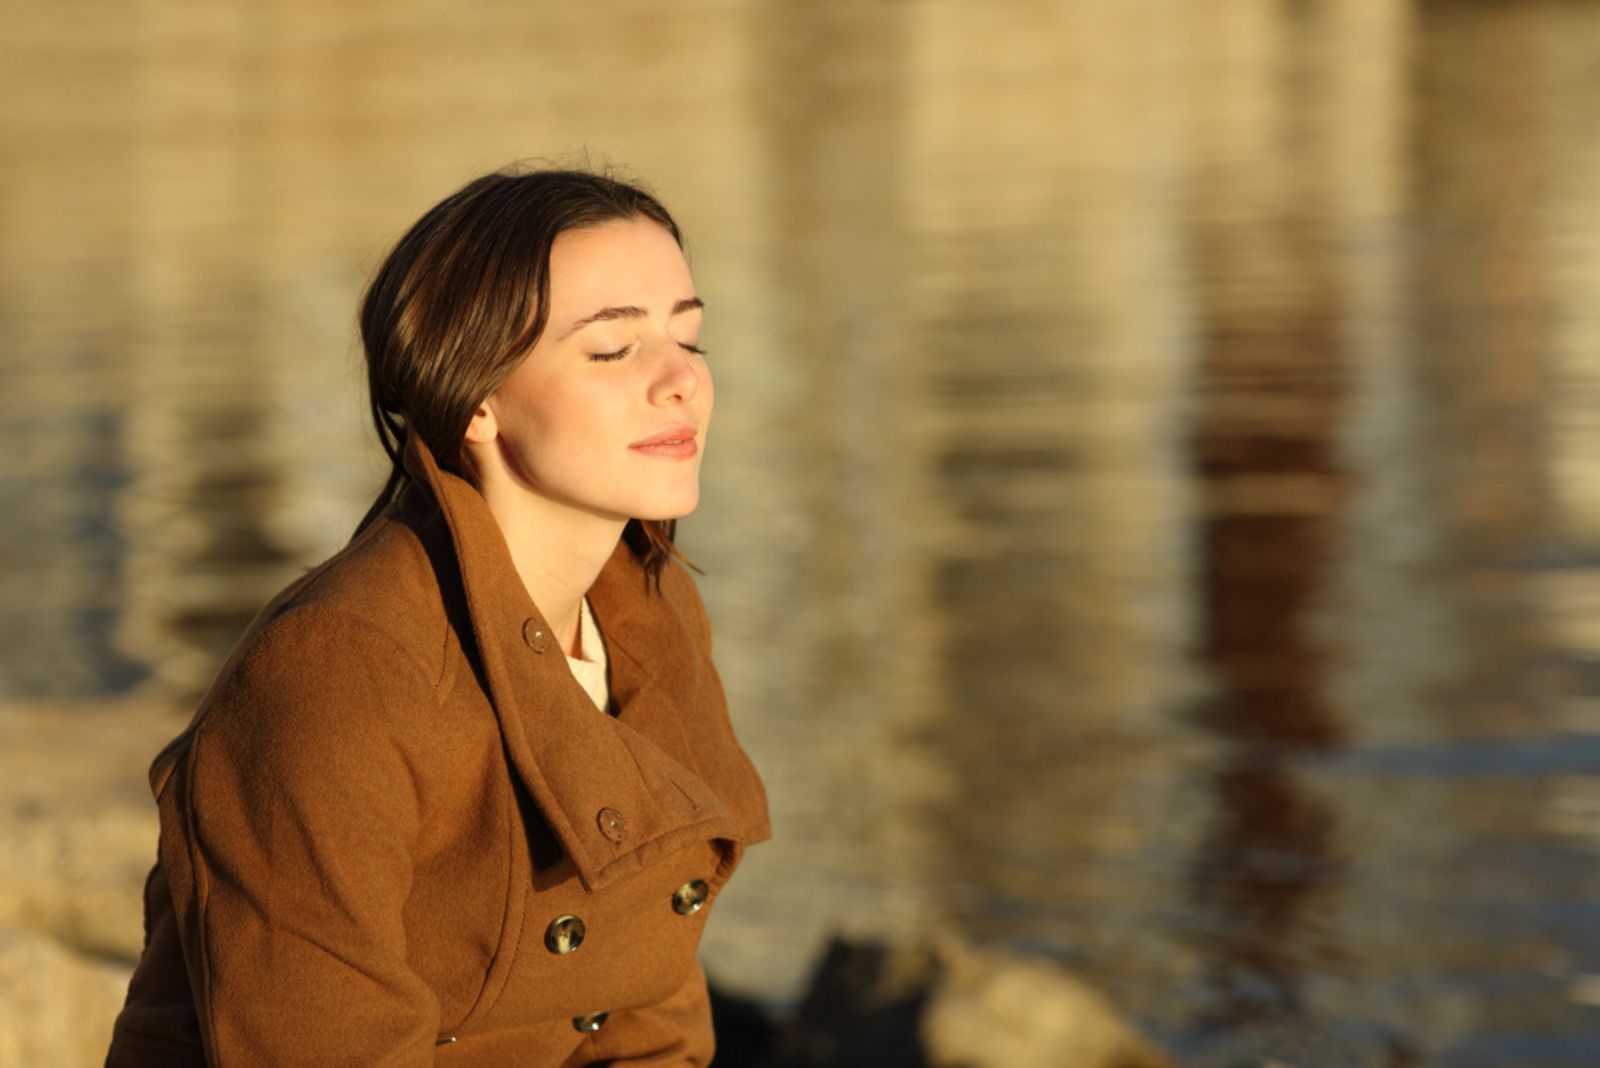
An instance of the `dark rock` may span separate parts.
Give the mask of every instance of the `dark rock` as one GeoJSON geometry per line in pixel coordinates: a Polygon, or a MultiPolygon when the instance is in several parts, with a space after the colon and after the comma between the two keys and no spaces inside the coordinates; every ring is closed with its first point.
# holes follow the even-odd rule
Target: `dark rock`
{"type": "Polygon", "coordinates": [[[874,944],[853,944],[836,938],[826,951],[795,1019],[779,1035],[767,1068],[847,1068],[857,1065],[879,1068],[931,1068],[918,1034],[918,1025],[938,976],[938,962],[929,951],[901,950],[874,944]]]}
{"type": "Polygon", "coordinates": [[[1105,997],[1052,961],[978,949],[950,939],[933,947],[900,948],[835,940],[826,952],[796,1017],[780,1030],[763,1068],[1132,1068],[1172,1068],[1173,1062],[1124,1023],[1105,997]]]}
{"type": "Polygon", "coordinates": [[[709,988],[717,1048],[715,1059],[716,1068],[762,1068],[772,1048],[777,1031],[777,1024],[759,1002],[728,992],[712,981],[709,988]]]}

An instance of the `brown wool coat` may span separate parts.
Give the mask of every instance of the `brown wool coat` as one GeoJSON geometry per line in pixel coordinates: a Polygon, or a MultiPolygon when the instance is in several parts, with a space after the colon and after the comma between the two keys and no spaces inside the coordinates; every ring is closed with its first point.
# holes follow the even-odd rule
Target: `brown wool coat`
{"type": "Polygon", "coordinates": [[[609,654],[614,717],[599,712],[578,684],[517,576],[501,532],[479,494],[412,442],[405,458],[414,480],[401,501],[332,560],[298,580],[263,611],[231,656],[189,727],[157,757],[150,776],[160,809],[161,848],[146,889],[147,940],[106,1061],[110,1068],[172,1064],[412,1066],[706,1065],[713,1047],[704,978],[694,956],[709,908],[682,915],[673,905],[677,889],[703,879],[713,900],[748,845],[769,836],[763,787],[733,734],[711,656],[708,624],[693,582],[675,562],[665,567],[657,593],[621,544],[589,594],[609,654]],[[576,950],[559,954],[546,946],[552,920],[578,916],[587,934],[576,950]],[[599,1030],[581,1034],[574,1018],[609,1012],[599,1030]]]}

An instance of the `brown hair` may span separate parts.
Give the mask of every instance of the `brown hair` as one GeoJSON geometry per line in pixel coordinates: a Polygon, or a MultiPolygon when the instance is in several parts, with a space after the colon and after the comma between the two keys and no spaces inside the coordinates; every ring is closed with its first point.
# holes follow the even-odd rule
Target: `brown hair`
{"type": "MultiPolygon", "coordinates": [[[[540,337],[548,318],[550,252],[560,233],[618,219],[647,218],[661,225],[682,245],[681,231],[663,205],[645,190],[614,178],[579,170],[500,171],[476,179],[431,209],[404,235],[380,267],[361,303],[359,321],[367,365],[371,414],[381,442],[393,465],[388,480],[356,530],[363,529],[397,497],[407,477],[402,461],[405,434],[417,434],[443,468],[470,479],[472,473],[465,449],[465,432],[478,405],[498,389],[540,337]]],[[[670,556],[679,555],[673,544],[675,521],[630,519],[623,537],[654,578],[670,556]]]]}

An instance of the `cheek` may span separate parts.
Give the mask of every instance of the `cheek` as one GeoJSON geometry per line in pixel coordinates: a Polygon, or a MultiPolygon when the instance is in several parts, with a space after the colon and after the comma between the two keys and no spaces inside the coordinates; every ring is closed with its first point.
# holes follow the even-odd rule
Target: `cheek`
{"type": "Polygon", "coordinates": [[[530,378],[519,384],[517,389],[507,397],[522,435],[534,440],[548,440],[561,438],[582,422],[585,405],[570,387],[558,380],[541,381],[530,378]]]}
{"type": "Polygon", "coordinates": [[[533,415],[530,439],[549,451],[549,461],[565,463],[575,461],[582,463],[601,461],[615,453],[618,440],[628,428],[626,420],[607,391],[588,388],[569,388],[564,390],[554,390],[544,398],[533,415]]]}
{"type": "Polygon", "coordinates": [[[699,395],[698,399],[702,404],[705,417],[709,419],[714,406],[715,388],[712,374],[708,368],[701,370],[701,377],[699,385],[699,395]]]}

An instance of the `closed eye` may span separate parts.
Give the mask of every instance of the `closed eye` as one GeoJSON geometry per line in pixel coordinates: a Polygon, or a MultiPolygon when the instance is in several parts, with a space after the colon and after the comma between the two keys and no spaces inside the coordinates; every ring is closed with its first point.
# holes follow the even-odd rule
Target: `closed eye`
{"type": "Polygon", "coordinates": [[[680,347],[686,351],[702,356],[706,355],[706,351],[696,345],[688,343],[680,342],[680,347]]]}
{"type": "Polygon", "coordinates": [[[618,360],[623,358],[629,354],[634,346],[630,344],[612,352],[591,353],[589,357],[592,361],[601,362],[618,360]]]}

